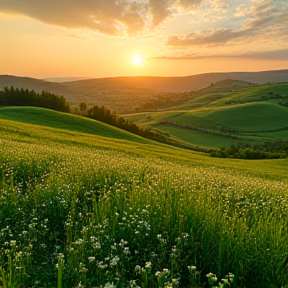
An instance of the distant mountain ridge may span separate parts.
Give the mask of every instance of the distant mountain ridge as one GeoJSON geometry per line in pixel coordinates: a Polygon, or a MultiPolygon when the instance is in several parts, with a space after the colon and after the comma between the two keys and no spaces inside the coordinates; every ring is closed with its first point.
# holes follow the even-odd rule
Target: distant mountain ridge
{"type": "Polygon", "coordinates": [[[65,82],[70,82],[82,80],[91,79],[91,77],[51,77],[47,78],[41,79],[42,80],[50,82],[62,83],[65,82]]]}
{"type": "MultiPolygon", "coordinates": [[[[160,92],[187,92],[193,90],[198,90],[204,88],[208,86],[212,83],[217,82],[224,80],[230,79],[248,82],[251,82],[257,84],[264,84],[269,82],[278,83],[284,82],[288,82],[288,69],[282,70],[276,70],[256,72],[223,72],[207,73],[188,76],[176,77],[154,77],[150,76],[142,77],[127,77],[109,78],[115,81],[137,85],[139,87],[143,87],[154,90],[160,92]]],[[[98,81],[98,78],[93,81],[98,81]]]]}
{"type": "Polygon", "coordinates": [[[209,73],[180,77],[155,77],[151,76],[135,77],[121,77],[101,78],[81,80],[61,83],[52,82],[26,77],[21,77],[6,75],[0,75],[0,90],[8,86],[12,86],[20,88],[31,89],[37,92],[48,91],[55,94],[63,96],[70,102],[78,103],[84,101],[92,105],[103,105],[120,113],[131,111],[144,103],[148,99],[153,99],[157,93],[182,92],[186,92],[198,90],[208,87],[213,83],[229,79],[248,82],[252,84],[262,84],[270,82],[277,83],[288,82],[288,69],[278,70],[255,72],[238,72],[216,73],[209,73]]]}

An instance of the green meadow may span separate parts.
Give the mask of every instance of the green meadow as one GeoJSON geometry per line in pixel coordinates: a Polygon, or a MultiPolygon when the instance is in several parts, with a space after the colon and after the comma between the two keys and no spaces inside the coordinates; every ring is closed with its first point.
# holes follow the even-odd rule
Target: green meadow
{"type": "MultiPolygon", "coordinates": [[[[201,90],[192,93],[190,98],[180,105],[167,108],[166,111],[153,111],[124,115],[129,119],[133,120],[143,127],[150,127],[166,133],[176,139],[194,145],[202,146],[210,148],[224,148],[232,145],[243,144],[251,145],[277,139],[288,140],[288,110],[287,106],[288,96],[288,84],[284,83],[264,85],[260,86],[236,87],[239,83],[232,80],[225,80],[201,90]],[[235,91],[233,87],[237,88],[235,91]]],[[[243,85],[249,83],[243,81],[243,85]]]]}
{"type": "MultiPolygon", "coordinates": [[[[258,160],[214,159],[204,154],[173,147],[147,140],[96,121],[43,109],[42,108],[0,108],[0,287],[10,288],[31,287],[59,288],[94,287],[140,288],[201,287],[288,287],[288,203],[287,199],[288,183],[288,159],[258,160]]],[[[207,125],[218,119],[216,109],[202,119],[207,125]]],[[[272,123],[281,129],[281,122],[272,123]]],[[[236,119],[232,124],[238,127],[236,119]]]]}

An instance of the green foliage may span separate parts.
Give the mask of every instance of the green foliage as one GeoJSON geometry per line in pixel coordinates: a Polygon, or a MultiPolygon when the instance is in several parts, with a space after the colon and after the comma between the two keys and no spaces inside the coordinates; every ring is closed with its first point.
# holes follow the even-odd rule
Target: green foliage
{"type": "Polygon", "coordinates": [[[284,101],[286,100],[283,100],[278,103],[278,104],[285,107],[288,107],[288,100],[284,101]]]}
{"type": "Polygon", "coordinates": [[[3,91],[0,91],[0,106],[32,106],[41,107],[58,111],[65,112],[69,112],[70,108],[66,100],[63,96],[58,96],[52,93],[43,91],[41,94],[34,92],[36,91],[21,88],[21,89],[15,88],[12,86],[9,88],[5,87],[3,91]]]}
{"type": "Polygon", "coordinates": [[[210,151],[210,156],[213,157],[228,158],[251,159],[272,159],[283,158],[288,157],[288,141],[278,140],[270,141],[261,144],[257,144],[251,147],[246,144],[233,145],[230,147],[219,149],[214,150],[210,151]]]}
{"type": "Polygon", "coordinates": [[[87,110],[87,106],[88,107],[86,102],[81,102],[79,105],[80,110],[81,114],[86,114],[87,110]]]}
{"type": "Polygon", "coordinates": [[[213,148],[228,147],[239,142],[251,145],[259,143],[263,143],[274,138],[288,141],[288,117],[287,108],[274,103],[260,103],[242,104],[226,107],[209,108],[187,111],[174,111],[151,113],[153,112],[128,115],[126,117],[137,122],[146,127],[153,127],[179,140],[189,144],[213,148]]]}
{"type": "Polygon", "coordinates": [[[287,108],[272,103],[254,103],[252,104],[236,105],[228,108],[211,110],[206,113],[205,118],[206,119],[225,127],[227,127],[236,131],[240,134],[242,132],[257,132],[281,129],[282,127],[287,129],[288,117],[287,108]]]}
{"type": "Polygon", "coordinates": [[[115,111],[113,112],[109,109],[103,106],[102,107],[94,106],[93,108],[89,109],[87,113],[87,117],[109,124],[127,131],[145,138],[170,145],[184,148],[193,150],[206,152],[206,149],[184,143],[175,139],[171,139],[168,134],[161,132],[161,131],[149,128],[142,128],[136,123],[130,120],[128,120],[123,117],[118,116],[115,111]]]}
{"type": "MultiPolygon", "coordinates": [[[[45,109],[41,109],[32,107],[6,107],[1,109],[0,114],[0,118],[9,120],[18,121],[20,118],[23,123],[33,124],[60,129],[68,129],[71,136],[73,135],[73,132],[80,132],[82,133],[108,137],[119,139],[124,139],[144,143],[148,142],[144,139],[136,136],[132,134],[103,123],[89,119],[77,116],[70,114],[65,114],[55,111],[45,109]]],[[[78,139],[74,139],[75,145],[78,139]]],[[[20,131],[14,131],[15,134],[20,131]]],[[[27,131],[27,135],[31,132],[27,131]]]]}
{"type": "MultiPolygon", "coordinates": [[[[213,270],[220,278],[232,271],[235,275],[234,287],[284,287],[288,281],[287,245],[288,241],[287,161],[282,159],[257,162],[231,159],[215,159],[193,152],[150,142],[146,143],[108,138],[65,130],[55,129],[13,121],[1,120],[0,126],[0,265],[6,276],[12,274],[19,287],[54,287],[73,288],[82,285],[86,287],[131,287],[156,288],[160,286],[171,287],[184,287],[208,284],[207,274],[213,270]],[[192,265],[197,265],[199,273],[192,275],[188,267],[192,265]],[[15,268],[9,269],[9,254],[15,268]]],[[[0,285],[4,285],[3,278],[0,285]]]]}

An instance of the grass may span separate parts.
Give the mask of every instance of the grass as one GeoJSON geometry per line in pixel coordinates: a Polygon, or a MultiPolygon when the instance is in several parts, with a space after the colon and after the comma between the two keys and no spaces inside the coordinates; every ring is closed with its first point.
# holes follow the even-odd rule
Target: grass
{"type": "Polygon", "coordinates": [[[223,147],[231,146],[231,145],[239,143],[241,140],[237,139],[234,139],[227,136],[218,135],[214,134],[208,134],[204,132],[195,130],[189,130],[185,128],[181,127],[177,127],[170,125],[157,125],[157,129],[170,134],[171,135],[182,141],[190,143],[196,145],[212,148],[223,147]]]}
{"type": "Polygon", "coordinates": [[[185,110],[198,109],[202,107],[215,107],[231,105],[230,103],[246,103],[263,101],[263,95],[268,99],[273,99],[273,95],[279,94],[283,99],[288,97],[288,83],[281,83],[277,84],[263,85],[252,87],[246,87],[229,92],[225,91],[210,93],[213,92],[208,90],[204,95],[200,92],[199,96],[188,101],[177,107],[173,108],[179,110],[185,110]]]}
{"type": "Polygon", "coordinates": [[[68,133],[74,132],[78,132],[120,139],[124,139],[139,142],[145,143],[146,141],[142,138],[136,136],[130,133],[100,122],[78,116],[73,115],[69,114],[64,114],[56,111],[31,107],[7,107],[3,108],[0,108],[0,119],[4,119],[16,121],[20,119],[22,123],[41,125],[43,126],[60,129],[65,129],[71,131],[68,133]]]}
{"type": "Polygon", "coordinates": [[[169,111],[152,112],[124,115],[128,118],[144,126],[153,127],[155,126],[161,131],[189,144],[215,148],[226,147],[239,142],[249,144],[264,142],[273,139],[280,139],[287,140],[288,107],[279,106],[278,102],[288,98],[287,90],[288,84],[286,83],[277,84],[247,87],[231,92],[219,92],[211,93],[210,88],[204,89],[207,93],[197,95],[181,105],[176,107],[171,107],[169,111]],[[221,135],[215,135],[215,132],[225,132],[221,135]],[[225,133],[230,133],[229,137],[225,136],[225,133]],[[162,122],[166,122],[165,126],[162,122]]]}
{"type": "MultiPolygon", "coordinates": [[[[287,159],[248,161],[232,159],[214,159],[199,153],[173,148],[150,141],[143,143],[136,137],[131,142],[123,132],[123,139],[110,138],[76,131],[61,129],[56,119],[52,127],[21,122],[23,118],[17,120],[1,119],[0,124],[0,270],[0,286],[7,279],[8,287],[84,287],[96,287],[113,283],[112,287],[131,287],[140,286],[144,288],[181,287],[208,287],[207,273],[214,272],[221,280],[229,271],[236,275],[232,287],[288,287],[288,235],[287,227],[288,203],[286,198],[288,183],[287,171],[288,165],[287,159]],[[197,266],[197,279],[189,273],[192,266],[197,266]]],[[[48,115],[56,115],[49,111],[40,111],[48,115]]],[[[63,114],[61,120],[69,116],[63,114]]]]}
{"type": "Polygon", "coordinates": [[[273,104],[269,103],[254,103],[252,104],[244,104],[231,107],[223,109],[218,109],[206,114],[205,119],[211,120],[215,123],[226,126],[232,129],[243,131],[264,131],[275,130],[283,128],[288,128],[288,108],[273,104]]]}

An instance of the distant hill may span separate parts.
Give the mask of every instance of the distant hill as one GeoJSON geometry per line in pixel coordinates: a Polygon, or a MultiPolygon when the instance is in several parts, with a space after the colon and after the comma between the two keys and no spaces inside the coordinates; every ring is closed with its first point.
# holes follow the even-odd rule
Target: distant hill
{"type": "Polygon", "coordinates": [[[138,106],[138,111],[156,111],[176,109],[191,108],[200,107],[216,100],[223,97],[223,93],[234,92],[245,88],[258,86],[259,85],[250,82],[235,80],[226,79],[215,83],[211,83],[208,87],[195,91],[185,92],[174,92],[170,93],[166,92],[159,93],[152,97],[147,99],[143,104],[138,106]]]}
{"type": "Polygon", "coordinates": [[[91,79],[91,77],[48,77],[50,78],[46,78],[42,79],[42,80],[50,82],[54,82],[58,83],[69,82],[82,80],[91,79]]]}
{"type": "Polygon", "coordinates": [[[223,92],[222,88],[230,88],[234,81],[230,80],[225,80],[193,93],[182,93],[188,98],[179,105],[171,106],[166,109],[155,111],[149,110],[145,112],[125,115],[124,117],[136,122],[145,127],[151,127],[169,135],[177,139],[191,144],[213,148],[226,147],[231,145],[240,143],[253,144],[277,139],[288,140],[288,83],[283,83],[263,85],[254,85],[245,87],[245,82],[243,83],[244,87],[228,92],[223,92]]]}
{"type": "MultiPolygon", "coordinates": [[[[25,77],[20,77],[5,75],[0,75],[0,90],[7,86],[32,89],[38,92],[46,91],[63,96],[70,102],[78,103],[84,101],[92,105],[105,106],[120,113],[125,113],[134,112],[136,108],[140,107],[150,99],[154,99],[156,95],[160,93],[178,92],[189,92],[202,89],[214,83],[225,80],[230,79],[241,81],[252,83],[259,84],[263,84],[269,82],[277,83],[284,82],[288,82],[288,69],[282,70],[256,72],[242,72],[220,73],[210,73],[181,77],[126,77],[104,78],[91,79],[68,82],[58,83],[41,80],[25,77]]],[[[238,82],[232,90],[238,89],[242,85],[238,82]]],[[[223,81],[222,91],[227,83],[223,81]]]]}
{"type": "Polygon", "coordinates": [[[135,87],[124,83],[116,83],[113,78],[109,79],[98,79],[77,81],[61,83],[50,82],[33,78],[12,76],[8,75],[2,75],[0,78],[0,90],[7,86],[11,86],[33,90],[39,93],[44,90],[65,97],[67,101],[75,105],[83,101],[87,102],[88,105],[92,105],[104,106],[118,112],[133,112],[137,106],[152,95],[157,92],[147,89],[135,87]]]}
{"type": "Polygon", "coordinates": [[[128,77],[110,78],[116,83],[124,83],[135,86],[153,90],[159,92],[185,92],[193,90],[198,90],[204,88],[208,86],[212,83],[217,82],[228,79],[243,81],[258,84],[264,84],[270,82],[277,83],[284,82],[288,82],[288,69],[283,70],[277,70],[257,72],[238,72],[216,73],[208,73],[188,76],[180,77],[128,77]]]}
{"type": "MultiPolygon", "coordinates": [[[[55,129],[68,130],[71,132],[70,135],[73,136],[73,132],[96,135],[111,138],[126,140],[142,143],[147,143],[150,141],[145,139],[128,132],[98,121],[74,115],[51,110],[42,108],[32,107],[6,107],[4,108],[0,108],[0,119],[4,119],[8,120],[17,121],[28,124],[38,125],[55,129]]],[[[81,134],[77,135],[81,137],[81,134]]]]}

